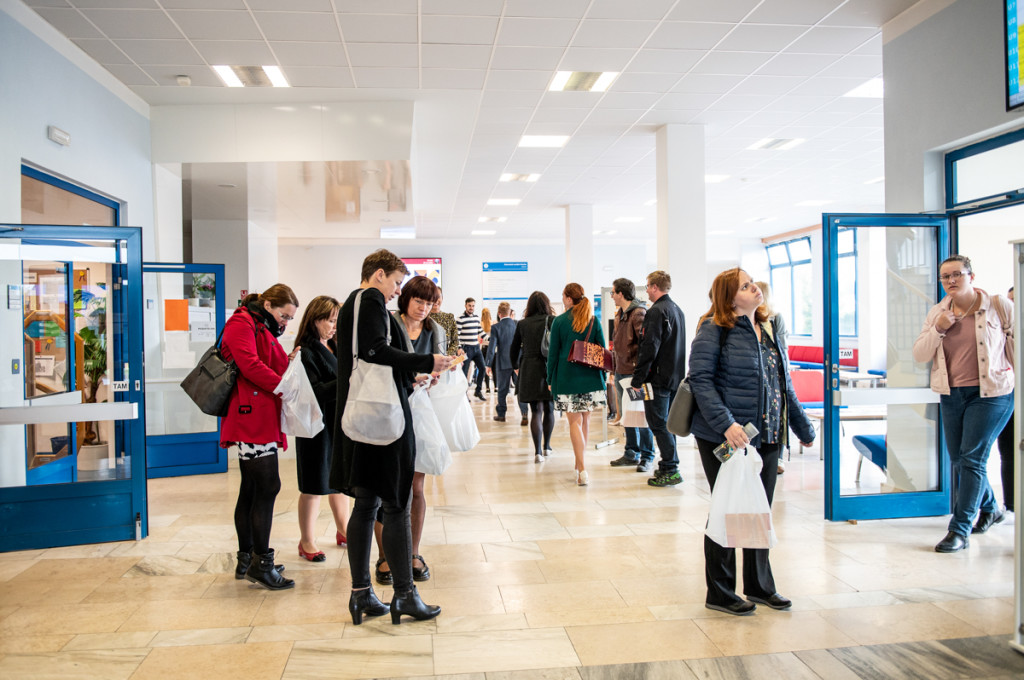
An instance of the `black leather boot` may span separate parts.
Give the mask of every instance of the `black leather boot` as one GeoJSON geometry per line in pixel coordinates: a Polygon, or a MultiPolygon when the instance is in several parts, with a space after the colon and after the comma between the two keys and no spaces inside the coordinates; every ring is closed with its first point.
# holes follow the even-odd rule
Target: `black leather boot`
{"type": "Polygon", "coordinates": [[[268,553],[254,556],[245,574],[245,579],[256,584],[271,590],[280,590],[294,587],[294,581],[281,576],[274,564],[274,552],[272,548],[268,553]]]}
{"type": "Polygon", "coordinates": [[[408,591],[396,592],[389,606],[393,625],[400,625],[402,615],[408,615],[418,620],[429,620],[440,614],[442,607],[429,605],[422,602],[414,585],[408,591]]]}
{"type": "MultiPolygon", "coordinates": [[[[251,562],[252,554],[247,551],[238,551],[236,553],[237,563],[235,571],[235,580],[243,580],[251,562]]],[[[282,573],[285,569],[284,565],[275,565],[275,568],[278,573],[282,573]]]]}
{"type": "Polygon", "coordinates": [[[358,590],[353,590],[350,597],[349,608],[354,625],[361,625],[363,616],[381,616],[385,614],[389,611],[389,604],[381,602],[376,596],[371,586],[369,588],[358,590]]]}

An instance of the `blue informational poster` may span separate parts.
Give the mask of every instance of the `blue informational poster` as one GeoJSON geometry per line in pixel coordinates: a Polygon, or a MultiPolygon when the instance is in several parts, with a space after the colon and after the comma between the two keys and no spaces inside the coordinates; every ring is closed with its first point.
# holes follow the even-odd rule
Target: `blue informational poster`
{"type": "Polygon", "coordinates": [[[1024,64],[1020,47],[1022,40],[1022,9],[1019,0],[1006,0],[1006,56],[1007,110],[1014,109],[1024,104],[1024,94],[1020,89],[1020,73],[1024,68],[1024,64]]]}
{"type": "Polygon", "coordinates": [[[482,262],[482,294],[483,302],[482,307],[491,307],[492,315],[496,314],[496,307],[502,300],[510,303],[517,319],[521,318],[528,299],[533,290],[529,275],[529,269],[528,262],[521,261],[513,262],[482,262]]]}

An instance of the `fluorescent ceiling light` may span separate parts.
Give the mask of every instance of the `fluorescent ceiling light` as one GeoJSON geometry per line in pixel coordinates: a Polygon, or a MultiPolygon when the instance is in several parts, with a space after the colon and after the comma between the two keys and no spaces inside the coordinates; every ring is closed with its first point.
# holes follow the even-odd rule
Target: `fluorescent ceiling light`
{"type": "Polygon", "coordinates": [[[557,71],[549,86],[548,91],[604,92],[618,76],[619,72],[594,72],[572,71],[557,71]]]}
{"type": "Polygon", "coordinates": [[[478,223],[488,223],[490,222],[503,223],[507,221],[507,217],[503,216],[499,217],[490,217],[482,216],[478,218],[478,223]]]}
{"type": "Polygon", "coordinates": [[[573,72],[569,71],[557,71],[549,87],[549,91],[560,91],[564,89],[570,77],[572,76],[573,72]]]}
{"type": "Polygon", "coordinates": [[[656,205],[657,201],[656,197],[655,199],[651,199],[645,202],[643,206],[650,207],[656,205]]]}
{"type": "Polygon", "coordinates": [[[747,150],[788,150],[797,146],[806,140],[802,138],[789,139],[779,138],[763,138],[747,148],[747,150]]]}
{"type": "Polygon", "coordinates": [[[719,183],[728,179],[731,175],[717,174],[710,174],[705,176],[705,183],[719,183]]]}
{"type": "Polygon", "coordinates": [[[592,87],[590,91],[597,92],[604,92],[618,76],[619,72],[603,72],[592,87]]]}
{"type": "Polygon", "coordinates": [[[262,67],[274,87],[290,87],[290,85],[279,67],[275,65],[265,65],[262,67]]]}
{"type": "Polygon", "coordinates": [[[885,178],[884,176],[880,176],[864,182],[864,184],[870,185],[879,183],[884,182],[885,178]]]}
{"type": "Polygon", "coordinates": [[[800,207],[806,207],[821,206],[829,204],[834,202],[830,200],[812,199],[801,201],[796,203],[795,206],[800,207]]]}
{"type": "Polygon", "coordinates": [[[472,230],[470,235],[477,236],[488,236],[495,235],[497,232],[494,230],[472,230]]]}
{"type": "Polygon", "coordinates": [[[614,223],[638,223],[643,221],[645,219],[643,217],[635,216],[622,216],[614,219],[614,223]]]}
{"type": "Polygon", "coordinates": [[[559,148],[565,146],[570,137],[566,135],[523,135],[518,145],[521,147],[546,148],[559,148]]]}
{"type": "Polygon", "coordinates": [[[883,78],[874,78],[860,85],[843,95],[845,97],[870,98],[883,98],[883,78]]]}
{"type": "Polygon", "coordinates": [[[500,176],[499,181],[506,182],[518,181],[521,182],[534,182],[538,181],[541,175],[538,173],[523,174],[509,173],[504,173],[500,176]]]}
{"type": "Polygon", "coordinates": [[[234,72],[230,66],[224,65],[214,65],[212,67],[225,85],[229,87],[243,87],[243,83],[234,72]]]}
{"type": "Polygon", "coordinates": [[[516,206],[520,203],[521,199],[513,198],[492,198],[487,201],[487,206],[516,206]]]}

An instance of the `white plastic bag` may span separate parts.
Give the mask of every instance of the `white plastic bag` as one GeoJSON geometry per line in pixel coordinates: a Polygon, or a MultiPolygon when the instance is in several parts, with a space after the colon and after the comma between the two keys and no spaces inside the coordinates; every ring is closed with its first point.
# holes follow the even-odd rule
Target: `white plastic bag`
{"type": "Polygon", "coordinates": [[[324,429],[323,415],[316,398],[307,374],[298,353],[295,354],[274,392],[282,396],[281,428],[284,433],[303,438],[312,438],[324,429]]]}
{"type": "Polygon", "coordinates": [[[429,395],[440,424],[451,451],[467,451],[475,447],[480,437],[471,406],[467,398],[468,382],[460,369],[445,371],[440,377],[438,383],[430,389],[429,395]]]}
{"type": "Polygon", "coordinates": [[[415,389],[409,399],[412,415],[416,447],[415,471],[432,475],[442,475],[452,462],[451,451],[429,397],[425,385],[415,389]]]}
{"type": "Polygon", "coordinates": [[[620,423],[623,427],[648,428],[643,400],[631,400],[627,391],[631,384],[632,378],[630,377],[620,380],[621,391],[622,395],[621,400],[621,406],[620,423]]]}
{"type": "Polygon", "coordinates": [[[761,456],[754,450],[737,451],[721,466],[712,495],[706,535],[721,546],[733,548],[754,548],[767,549],[777,545],[777,538],[773,525],[771,511],[764,488],[759,477],[762,466],[761,456]]]}

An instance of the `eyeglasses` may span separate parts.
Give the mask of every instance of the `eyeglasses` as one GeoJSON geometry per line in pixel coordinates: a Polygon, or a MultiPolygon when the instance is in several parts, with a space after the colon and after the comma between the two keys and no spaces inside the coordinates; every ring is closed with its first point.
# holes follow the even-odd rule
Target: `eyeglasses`
{"type": "Polygon", "coordinates": [[[294,317],[283,313],[284,312],[277,312],[275,313],[281,321],[288,322],[295,319],[294,317]]]}
{"type": "Polygon", "coordinates": [[[940,281],[946,283],[952,281],[956,281],[963,277],[968,275],[968,272],[960,271],[956,271],[958,272],[953,272],[939,276],[940,281]]]}

